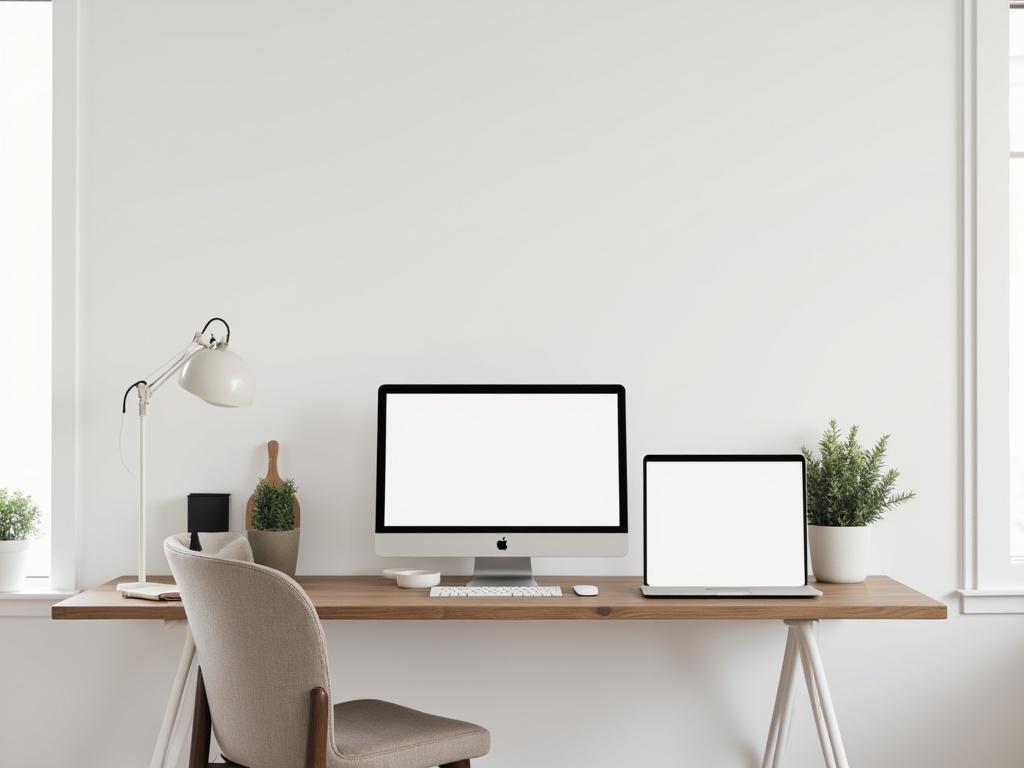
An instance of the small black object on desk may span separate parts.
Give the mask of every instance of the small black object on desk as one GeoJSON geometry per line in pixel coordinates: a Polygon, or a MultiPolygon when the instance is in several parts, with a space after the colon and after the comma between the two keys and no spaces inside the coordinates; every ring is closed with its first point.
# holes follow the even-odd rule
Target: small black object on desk
{"type": "Polygon", "coordinates": [[[230,493],[189,493],[187,501],[187,532],[225,532],[229,530],[229,505],[230,493]]]}

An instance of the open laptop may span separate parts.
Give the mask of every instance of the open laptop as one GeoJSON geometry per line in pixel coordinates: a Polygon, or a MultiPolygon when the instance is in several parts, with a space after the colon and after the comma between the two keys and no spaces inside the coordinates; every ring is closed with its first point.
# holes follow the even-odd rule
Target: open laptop
{"type": "Polygon", "coordinates": [[[805,459],[802,454],[768,455],[649,455],[644,457],[644,586],[640,589],[646,597],[813,597],[821,595],[807,580],[805,459]]]}

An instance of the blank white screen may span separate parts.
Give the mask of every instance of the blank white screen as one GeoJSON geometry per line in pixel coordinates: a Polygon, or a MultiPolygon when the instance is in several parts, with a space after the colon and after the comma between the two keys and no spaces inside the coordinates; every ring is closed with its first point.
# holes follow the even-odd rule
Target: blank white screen
{"type": "Polygon", "coordinates": [[[618,409],[616,395],[600,393],[388,393],[387,407],[385,483],[385,526],[448,526],[472,528],[483,526],[582,527],[619,525],[618,409]]]}
{"type": "Polygon", "coordinates": [[[805,583],[804,563],[805,531],[802,464],[796,461],[649,461],[646,466],[646,579],[650,586],[719,587],[799,586],[805,583]]]}

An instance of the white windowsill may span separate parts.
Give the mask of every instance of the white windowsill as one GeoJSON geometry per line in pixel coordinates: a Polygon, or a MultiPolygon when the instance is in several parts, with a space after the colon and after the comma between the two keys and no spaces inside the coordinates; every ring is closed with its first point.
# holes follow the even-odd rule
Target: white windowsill
{"type": "Polygon", "coordinates": [[[49,617],[51,606],[77,593],[77,590],[60,590],[52,588],[48,578],[28,578],[24,589],[18,592],[0,593],[0,617],[49,617]]]}
{"type": "Polygon", "coordinates": [[[1024,613],[1024,589],[1017,589],[1004,588],[1000,589],[965,589],[959,590],[961,597],[961,612],[965,614],[999,614],[1024,613]]]}

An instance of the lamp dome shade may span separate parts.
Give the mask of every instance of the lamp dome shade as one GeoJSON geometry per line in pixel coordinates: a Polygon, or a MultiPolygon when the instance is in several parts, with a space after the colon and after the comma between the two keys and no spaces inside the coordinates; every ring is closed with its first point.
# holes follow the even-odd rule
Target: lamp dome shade
{"type": "Polygon", "coordinates": [[[214,348],[202,348],[186,361],[180,372],[178,382],[181,387],[213,405],[234,407],[251,405],[254,397],[254,381],[250,368],[240,356],[228,350],[226,343],[214,348]]]}

